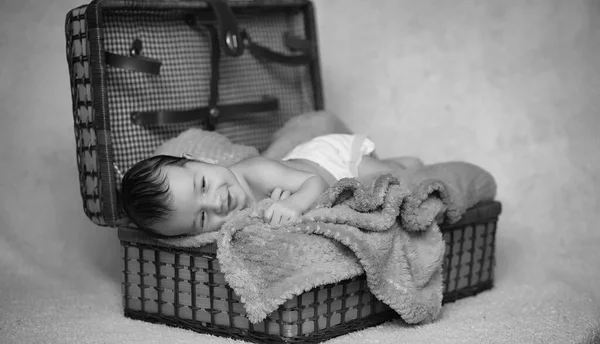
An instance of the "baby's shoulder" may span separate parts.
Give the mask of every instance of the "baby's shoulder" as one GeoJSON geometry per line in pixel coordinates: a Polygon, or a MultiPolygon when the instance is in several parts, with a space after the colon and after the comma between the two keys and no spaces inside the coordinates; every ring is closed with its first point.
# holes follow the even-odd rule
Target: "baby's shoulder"
{"type": "Polygon", "coordinates": [[[238,162],[231,166],[231,168],[243,173],[252,175],[255,174],[259,174],[274,167],[276,164],[273,160],[260,156],[254,156],[242,160],[238,162]]]}
{"type": "Polygon", "coordinates": [[[231,169],[237,177],[243,179],[252,189],[261,194],[266,193],[270,193],[276,184],[281,183],[281,179],[284,178],[285,174],[281,169],[277,161],[263,157],[252,157],[243,160],[230,167],[231,169]]]}
{"type": "Polygon", "coordinates": [[[253,156],[244,159],[236,163],[235,166],[248,167],[253,167],[257,166],[266,165],[269,163],[270,159],[266,158],[262,156],[253,156]]]}

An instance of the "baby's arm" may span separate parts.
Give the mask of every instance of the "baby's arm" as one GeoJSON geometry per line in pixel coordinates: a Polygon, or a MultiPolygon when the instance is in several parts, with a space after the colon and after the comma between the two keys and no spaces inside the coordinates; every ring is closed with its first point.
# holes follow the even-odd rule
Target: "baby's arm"
{"type": "Polygon", "coordinates": [[[254,188],[263,190],[265,195],[272,194],[273,190],[280,188],[284,191],[289,191],[290,195],[286,198],[277,201],[264,212],[265,221],[269,221],[273,224],[294,222],[304,213],[329,186],[328,184],[321,176],[292,168],[285,165],[278,161],[268,159],[260,157],[261,158],[254,158],[247,162],[246,174],[248,183],[254,188]]]}
{"type": "Polygon", "coordinates": [[[273,224],[295,222],[312,204],[318,197],[328,186],[328,185],[323,178],[317,175],[313,175],[304,181],[298,190],[285,199],[277,201],[265,211],[264,215],[265,221],[269,221],[273,224]]]}

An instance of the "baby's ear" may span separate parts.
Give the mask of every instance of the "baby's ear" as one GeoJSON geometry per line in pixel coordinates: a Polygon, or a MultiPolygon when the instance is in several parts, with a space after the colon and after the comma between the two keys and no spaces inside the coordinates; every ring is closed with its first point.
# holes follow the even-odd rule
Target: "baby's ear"
{"type": "Polygon", "coordinates": [[[217,164],[217,162],[215,160],[208,158],[198,156],[187,153],[183,153],[182,156],[184,158],[190,160],[198,161],[200,162],[212,164],[217,164]]]}

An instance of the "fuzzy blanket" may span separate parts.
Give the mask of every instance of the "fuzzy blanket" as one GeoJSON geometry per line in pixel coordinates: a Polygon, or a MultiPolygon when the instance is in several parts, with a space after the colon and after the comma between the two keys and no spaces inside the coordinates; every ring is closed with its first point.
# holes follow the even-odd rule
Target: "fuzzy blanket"
{"type": "Polygon", "coordinates": [[[496,185],[492,176],[481,168],[467,163],[453,162],[427,166],[419,171],[380,176],[371,186],[361,185],[356,179],[343,179],[327,190],[304,216],[302,223],[276,228],[262,221],[262,212],[270,205],[270,200],[261,201],[254,207],[242,211],[224,225],[220,231],[192,237],[162,240],[167,244],[182,247],[200,246],[216,241],[218,245],[217,255],[227,282],[240,297],[251,322],[259,322],[290,298],[320,285],[337,282],[365,273],[370,290],[379,299],[391,307],[408,323],[425,323],[433,321],[440,312],[442,297],[442,262],[445,246],[437,223],[445,218],[450,222],[458,220],[464,211],[476,203],[495,198],[496,185]]]}
{"type": "Polygon", "coordinates": [[[482,201],[495,199],[497,188],[493,175],[476,165],[464,162],[445,162],[428,165],[418,170],[397,170],[392,174],[404,182],[411,192],[406,198],[401,211],[401,222],[403,227],[410,230],[422,230],[427,228],[433,221],[444,222],[451,224],[457,222],[467,210],[482,201]],[[441,204],[433,201],[442,200],[441,204]],[[440,204],[444,208],[439,208],[440,204]]]}

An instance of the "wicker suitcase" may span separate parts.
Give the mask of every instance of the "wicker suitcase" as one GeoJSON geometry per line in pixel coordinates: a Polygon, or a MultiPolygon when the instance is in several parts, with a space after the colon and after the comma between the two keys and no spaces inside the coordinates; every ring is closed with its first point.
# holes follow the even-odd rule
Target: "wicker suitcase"
{"type": "MultiPolygon", "coordinates": [[[[160,144],[191,126],[198,126],[224,134],[234,142],[265,150],[274,131],[295,115],[324,108],[313,5],[307,0],[206,0],[97,0],[69,11],[66,20],[66,45],[72,92],[74,127],[81,192],[85,214],[96,224],[117,229],[123,256],[123,302],[126,316],[256,342],[317,342],[389,320],[396,315],[368,291],[364,276],[316,288],[290,300],[259,324],[249,323],[239,298],[226,284],[212,245],[197,249],[172,249],[131,227],[121,210],[118,195],[122,173],[137,161],[146,157],[160,144]]],[[[470,209],[457,224],[442,226],[446,248],[444,264],[444,303],[475,294],[492,287],[496,223],[502,207],[499,202],[489,202],[470,209]]]]}

